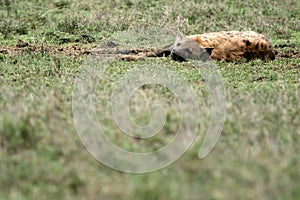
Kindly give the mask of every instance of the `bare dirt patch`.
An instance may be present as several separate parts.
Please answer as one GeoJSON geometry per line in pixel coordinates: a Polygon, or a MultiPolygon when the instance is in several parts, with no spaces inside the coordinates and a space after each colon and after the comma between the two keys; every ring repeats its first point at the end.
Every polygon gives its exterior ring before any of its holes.
{"type": "Polygon", "coordinates": [[[292,50],[284,51],[281,50],[277,51],[276,59],[277,58],[300,58],[300,50],[292,50]]]}
{"type": "Polygon", "coordinates": [[[122,60],[132,61],[137,60],[144,59],[144,57],[160,57],[167,56],[171,53],[170,49],[126,49],[118,47],[116,44],[110,43],[100,45],[96,47],[95,46],[89,47],[80,47],[75,45],[65,46],[53,46],[45,44],[41,45],[36,45],[30,44],[21,40],[14,46],[4,46],[0,47],[0,54],[4,54],[15,55],[20,54],[26,52],[37,52],[46,53],[51,55],[60,54],[68,56],[77,58],[83,55],[87,55],[91,54],[100,58],[107,57],[111,57],[122,60]]]}
{"type": "Polygon", "coordinates": [[[300,47],[295,45],[296,44],[282,44],[278,45],[274,45],[276,46],[274,47],[276,51],[276,58],[300,58],[300,47]]]}
{"type": "Polygon", "coordinates": [[[86,55],[91,53],[91,52],[94,47],[79,47],[74,45],[66,46],[54,46],[45,44],[41,45],[38,45],[30,44],[21,40],[19,40],[17,44],[14,46],[2,46],[0,49],[0,54],[6,54],[13,55],[20,54],[26,52],[35,52],[46,53],[51,55],[60,54],[72,57],[78,57],[82,55],[86,55]]]}

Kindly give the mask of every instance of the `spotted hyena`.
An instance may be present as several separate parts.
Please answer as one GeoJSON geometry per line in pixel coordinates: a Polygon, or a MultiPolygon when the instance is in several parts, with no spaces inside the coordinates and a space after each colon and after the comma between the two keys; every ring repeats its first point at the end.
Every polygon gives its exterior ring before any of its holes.
{"type": "Polygon", "coordinates": [[[240,31],[220,31],[222,32],[203,33],[205,34],[185,36],[178,35],[174,44],[172,47],[171,54],[172,58],[176,60],[185,60],[189,59],[204,60],[210,59],[221,60],[228,60],[228,61],[245,59],[248,60],[258,59],[267,60],[271,60],[275,59],[275,53],[273,48],[271,44],[265,36],[252,31],[238,32],[240,31]]]}
{"type": "Polygon", "coordinates": [[[157,57],[170,56],[174,60],[180,61],[191,60],[201,60],[205,61],[209,59],[229,61],[247,59],[245,60],[261,59],[265,61],[275,59],[275,53],[271,44],[265,36],[252,31],[238,32],[240,31],[223,31],[219,32],[215,32],[196,35],[184,36],[181,34],[177,35],[175,43],[168,45],[164,48],[153,50],[146,50],[140,49],[120,51],[118,52],[123,55],[119,56],[123,60],[136,60],[143,59],[146,57],[157,57]]]}

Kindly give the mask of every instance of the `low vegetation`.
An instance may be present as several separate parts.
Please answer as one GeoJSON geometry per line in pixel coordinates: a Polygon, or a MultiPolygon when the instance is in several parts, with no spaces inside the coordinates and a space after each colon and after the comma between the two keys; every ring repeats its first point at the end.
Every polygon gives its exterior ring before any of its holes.
{"type": "MultiPolygon", "coordinates": [[[[194,1],[143,1],[139,0],[113,1],[26,0],[22,1],[2,0],[0,4],[0,142],[0,199],[171,199],[300,199],[300,87],[300,24],[299,1],[294,0],[282,1],[252,0],[194,1]],[[200,73],[188,63],[177,63],[168,58],[143,60],[132,62],[114,61],[105,75],[107,77],[97,89],[100,103],[104,91],[111,91],[111,83],[114,83],[128,70],[141,65],[166,65],[184,77],[198,94],[202,115],[196,140],[191,147],[180,159],[170,166],[155,172],[143,174],[127,174],[110,169],[93,158],[82,144],[75,128],[72,116],[72,93],[74,84],[81,67],[93,48],[120,31],[135,30],[150,27],[179,30],[187,35],[212,31],[231,30],[252,30],[266,35],[275,47],[277,54],[275,61],[227,62],[219,61],[215,63],[226,90],[227,115],[222,134],[214,150],[204,159],[200,160],[198,154],[203,135],[208,127],[210,118],[210,100],[200,73]]],[[[121,136],[111,124],[107,123],[105,129],[109,138],[124,149],[141,152],[160,148],[172,139],[178,126],[178,116],[171,109],[168,114],[168,120],[160,136],[143,141],[121,136]]],[[[143,89],[144,93],[151,96],[157,93],[166,97],[166,105],[178,103],[168,90],[156,87],[152,90],[143,89]]],[[[133,120],[141,124],[147,123],[147,116],[134,116],[133,120]]],[[[101,120],[101,106],[96,107],[97,114],[101,120]]]]}

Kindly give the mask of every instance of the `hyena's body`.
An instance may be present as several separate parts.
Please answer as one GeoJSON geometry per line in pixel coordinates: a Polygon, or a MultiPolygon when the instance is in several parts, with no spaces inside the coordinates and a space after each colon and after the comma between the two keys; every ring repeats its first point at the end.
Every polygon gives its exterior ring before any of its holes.
{"type": "Polygon", "coordinates": [[[128,50],[118,52],[123,55],[120,58],[124,60],[134,60],[143,59],[146,57],[159,57],[171,55],[172,59],[181,61],[188,60],[201,60],[205,61],[209,59],[221,60],[225,60],[229,61],[247,59],[245,60],[261,59],[266,61],[275,59],[275,53],[271,44],[264,35],[251,31],[240,32],[238,31],[224,31],[220,32],[205,33],[203,34],[186,36],[178,35],[175,42],[161,49],[153,50],[128,50]]]}
{"type": "Polygon", "coordinates": [[[230,61],[235,60],[240,60],[244,58],[248,60],[258,59],[267,60],[271,60],[275,59],[275,53],[271,43],[267,40],[265,36],[252,31],[241,32],[237,31],[224,31],[220,32],[206,33],[205,34],[186,36],[187,37],[178,36],[171,52],[173,58],[176,59],[180,58],[187,59],[198,59],[205,60],[209,58],[219,60],[226,60],[230,61]]]}

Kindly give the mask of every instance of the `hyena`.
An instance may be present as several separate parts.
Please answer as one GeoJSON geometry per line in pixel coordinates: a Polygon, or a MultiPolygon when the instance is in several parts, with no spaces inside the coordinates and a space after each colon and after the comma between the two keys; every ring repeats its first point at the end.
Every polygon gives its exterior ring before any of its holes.
{"type": "Polygon", "coordinates": [[[175,60],[186,60],[190,59],[201,60],[213,59],[218,60],[225,60],[229,61],[245,59],[247,60],[260,59],[267,61],[268,60],[275,60],[275,52],[272,45],[264,35],[251,31],[240,32],[238,31],[223,31],[219,32],[206,33],[198,35],[194,35],[186,36],[178,35],[174,44],[171,51],[171,57],[175,60]]]}
{"type": "Polygon", "coordinates": [[[205,61],[210,59],[219,60],[224,60],[229,61],[246,59],[247,61],[255,59],[261,59],[265,61],[275,59],[275,52],[272,45],[264,35],[251,31],[240,32],[238,31],[223,31],[219,32],[215,32],[196,35],[184,36],[180,34],[177,35],[175,43],[168,45],[163,48],[155,50],[132,50],[120,51],[122,61],[123,60],[134,60],[143,59],[146,57],[157,57],[170,56],[174,60],[180,61],[193,60],[201,60],[205,61]]]}

